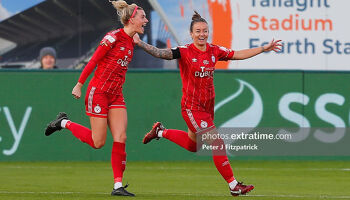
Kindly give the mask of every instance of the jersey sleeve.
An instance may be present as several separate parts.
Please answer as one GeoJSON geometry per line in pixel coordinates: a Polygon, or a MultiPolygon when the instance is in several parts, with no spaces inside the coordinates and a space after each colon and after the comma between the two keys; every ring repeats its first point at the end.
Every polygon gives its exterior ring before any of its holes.
{"type": "Polygon", "coordinates": [[[100,45],[109,46],[107,47],[113,48],[115,45],[117,40],[117,36],[116,35],[111,33],[107,33],[102,40],[101,39],[100,45]]]}
{"type": "Polygon", "coordinates": [[[233,56],[235,52],[234,50],[225,48],[225,47],[220,46],[216,46],[218,59],[220,61],[225,61],[230,60],[233,56]]]}
{"type": "Polygon", "coordinates": [[[84,84],[89,75],[90,75],[95,68],[97,64],[105,55],[110,49],[108,46],[104,45],[100,45],[96,50],[94,53],[92,57],[82,72],[78,81],[79,83],[84,84]]]}

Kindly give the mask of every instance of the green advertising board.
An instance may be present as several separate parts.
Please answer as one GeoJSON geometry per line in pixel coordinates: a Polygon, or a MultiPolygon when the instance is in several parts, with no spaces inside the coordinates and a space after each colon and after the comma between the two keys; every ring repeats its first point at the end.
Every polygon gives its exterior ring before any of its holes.
{"type": "MultiPolygon", "coordinates": [[[[217,71],[215,75],[216,98],[215,115],[215,123],[217,127],[332,127],[347,129],[349,125],[349,104],[350,96],[348,85],[350,78],[350,73],[336,72],[327,73],[295,71],[288,72],[280,71],[217,71]]],[[[109,160],[112,143],[111,135],[108,136],[105,147],[98,150],[91,149],[88,145],[82,143],[66,130],[60,132],[49,137],[44,137],[44,131],[47,123],[53,119],[61,111],[66,112],[73,121],[89,127],[89,122],[84,110],[84,98],[76,100],[71,96],[71,91],[80,75],[80,71],[45,72],[41,71],[0,71],[1,94],[0,103],[0,161],[83,160],[109,160]]],[[[186,160],[211,159],[210,156],[200,156],[188,152],[165,140],[152,142],[146,145],[142,144],[142,139],[144,135],[152,126],[154,122],[159,121],[163,122],[166,128],[188,130],[182,117],[180,108],[181,94],[181,79],[178,71],[129,71],[124,89],[124,94],[127,105],[128,114],[127,147],[128,160],[186,160]]],[[[333,146],[346,146],[349,137],[346,131],[321,133],[314,131],[297,135],[296,141],[311,140],[319,148],[333,146]]],[[[336,151],[326,156],[349,156],[346,152],[342,153],[336,151]]]]}

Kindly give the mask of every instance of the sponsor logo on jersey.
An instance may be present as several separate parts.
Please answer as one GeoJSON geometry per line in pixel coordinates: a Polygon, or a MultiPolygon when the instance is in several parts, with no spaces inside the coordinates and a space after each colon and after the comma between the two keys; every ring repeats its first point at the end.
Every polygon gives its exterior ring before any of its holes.
{"type": "Polygon", "coordinates": [[[120,47],[120,50],[123,51],[125,50],[125,47],[120,47]]]}
{"type": "Polygon", "coordinates": [[[201,78],[208,77],[212,77],[214,73],[214,69],[213,71],[212,68],[207,68],[203,66],[199,67],[201,68],[201,71],[196,71],[195,73],[195,77],[199,77],[201,78]],[[205,71],[205,69],[207,69],[210,71],[205,71]]]}
{"type": "Polygon", "coordinates": [[[215,63],[215,56],[212,55],[212,62],[215,63]]]}
{"type": "Polygon", "coordinates": [[[202,128],[207,128],[208,124],[206,121],[201,121],[201,124],[200,124],[202,128]]]}
{"type": "Polygon", "coordinates": [[[208,65],[209,63],[209,61],[208,60],[204,60],[203,63],[203,64],[208,65]]]}
{"type": "Polygon", "coordinates": [[[197,60],[198,59],[194,58],[193,57],[192,62],[197,62],[197,60]]]}
{"type": "Polygon", "coordinates": [[[120,59],[118,59],[117,63],[124,67],[126,67],[128,65],[129,61],[128,60],[128,56],[125,56],[124,60],[120,59]]]}
{"type": "Polygon", "coordinates": [[[100,113],[102,110],[100,106],[98,105],[94,107],[94,112],[96,113],[100,113]]]}

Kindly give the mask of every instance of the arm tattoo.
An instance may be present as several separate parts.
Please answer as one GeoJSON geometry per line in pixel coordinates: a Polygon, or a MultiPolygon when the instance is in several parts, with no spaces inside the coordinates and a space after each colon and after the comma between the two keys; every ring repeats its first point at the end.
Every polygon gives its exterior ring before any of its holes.
{"type": "Polygon", "coordinates": [[[171,60],[173,59],[173,55],[171,49],[160,49],[144,42],[142,41],[141,40],[138,44],[138,46],[145,50],[148,53],[155,57],[164,59],[171,60]]]}

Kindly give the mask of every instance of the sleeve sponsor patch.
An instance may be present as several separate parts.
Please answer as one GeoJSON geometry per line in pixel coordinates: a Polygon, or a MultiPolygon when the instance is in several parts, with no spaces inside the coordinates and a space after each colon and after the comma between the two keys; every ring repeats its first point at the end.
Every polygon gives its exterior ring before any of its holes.
{"type": "Polygon", "coordinates": [[[113,47],[113,43],[116,41],[116,37],[115,39],[112,35],[106,35],[102,40],[100,44],[100,45],[104,45],[108,46],[112,48],[113,47]]]}
{"type": "Polygon", "coordinates": [[[228,49],[227,48],[220,46],[219,48],[221,49],[219,50],[226,51],[227,53],[228,49]]]}
{"type": "Polygon", "coordinates": [[[104,39],[108,40],[110,43],[114,43],[116,40],[110,35],[106,35],[104,39]]]}
{"type": "Polygon", "coordinates": [[[227,47],[217,46],[219,49],[219,53],[218,51],[219,56],[219,60],[222,60],[220,61],[225,60],[223,61],[231,59],[234,54],[234,51],[231,49],[225,48],[227,47]]]}

